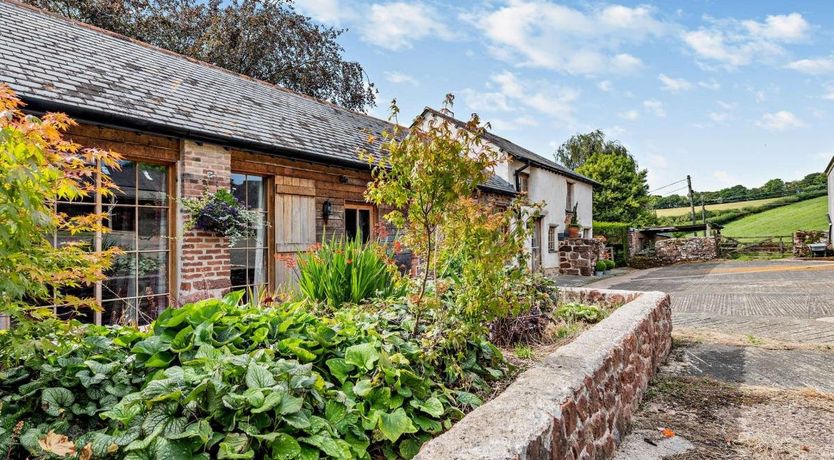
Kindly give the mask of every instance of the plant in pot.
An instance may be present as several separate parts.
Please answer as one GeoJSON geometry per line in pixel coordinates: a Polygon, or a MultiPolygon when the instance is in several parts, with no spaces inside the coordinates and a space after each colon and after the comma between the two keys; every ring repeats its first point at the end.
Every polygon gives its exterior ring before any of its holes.
{"type": "Polygon", "coordinates": [[[578,204],[577,202],[569,214],[570,216],[570,221],[568,225],[568,238],[578,238],[580,233],[581,227],[579,223],[577,213],[577,208],[578,204]]]}
{"type": "Polygon", "coordinates": [[[606,260],[604,260],[604,261],[606,265],[606,271],[610,270],[616,267],[616,264],[614,260],[608,259],[606,260]]]}
{"type": "Polygon", "coordinates": [[[229,238],[230,245],[234,245],[239,241],[252,236],[253,232],[260,224],[261,217],[257,211],[249,210],[230,192],[225,189],[220,189],[213,193],[205,193],[200,198],[183,200],[184,207],[190,212],[190,218],[186,225],[187,230],[194,229],[212,232],[229,238]]]}
{"type": "Polygon", "coordinates": [[[604,275],[607,268],[607,263],[603,260],[598,260],[595,265],[595,271],[597,276],[602,276],[604,275]]]}

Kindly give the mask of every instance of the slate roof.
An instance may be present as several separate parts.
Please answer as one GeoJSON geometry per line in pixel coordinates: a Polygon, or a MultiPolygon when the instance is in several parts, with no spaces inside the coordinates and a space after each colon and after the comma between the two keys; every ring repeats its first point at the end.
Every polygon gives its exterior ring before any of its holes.
{"type": "MultiPolygon", "coordinates": [[[[535,153],[504,138],[487,131],[484,135],[484,139],[490,142],[517,159],[521,161],[529,161],[535,166],[596,186],[602,185],[597,182],[564,166],[535,153]]],[[[429,107],[425,107],[424,111],[443,118],[455,124],[460,127],[464,127],[466,123],[442,112],[429,107]]]]}
{"type": "MultiPolygon", "coordinates": [[[[116,34],[12,1],[0,0],[0,82],[5,82],[34,110],[61,110],[78,119],[141,129],[193,139],[234,145],[301,159],[308,159],[366,169],[369,164],[358,159],[358,152],[365,149],[378,153],[378,144],[369,147],[368,136],[394,127],[389,122],[346,109],[116,34]]],[[[494,175],[479,187],[498,193],[515,194],[514,186],[494,175]]]]}
{"type": "Polygon", "coordinates": [[[274,150],[283,149],[341,163],[366,164],[357,158],[358,149],[368,148],[368,132],[378,133],[392,125],[386,121],[351,111],[149,45],[81,23],[56,16],[22,4],[0,0],[0,82],[7,82],[31,108],[43,107],[49,110],[63,110],[75,117],[78,111],[91,120],[106,118],[117,120],[119,125],[132,123],[156,131],[160,128],[194,139],[235,141],[274,150]]]}

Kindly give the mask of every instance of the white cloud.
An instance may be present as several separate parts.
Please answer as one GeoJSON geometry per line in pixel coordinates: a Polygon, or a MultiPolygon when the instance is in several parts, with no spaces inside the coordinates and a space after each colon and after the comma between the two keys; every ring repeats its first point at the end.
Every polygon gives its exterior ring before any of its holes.
{"type": "Polygon", "coordinates": [[[628,7],[619,5],[578,9],[554,3],[534,0],[514,0],[498,8],[464,16],[479,29],[487,38],[491,52],[498,58],[521,65],[550,69],[569,74],[595,74],[633,72],[642,67],[642,60],[622,50],[627,46],[637,44],[648,38],[665,34],[669,26],[656,18],[654,8],[647,6],[628,7]]]}
{"type": "Polygon", "coordinates": [[[711,112],[709,115],[710,120],[716,123],[721,124],[725,123],[731,119],[731,114],[724,112],[711,112]]]}
{"type": "Polygon", "coordinates": [[[411,48],[414,42],[428,37],[432,37],[447,40],[452,39],[454,36],[444,23],[440,20],[438,13],[430,6],[420,3],[393,2],[385,4],[374,4],[370,6],[370,10],[360,27],[361,40],[389,50],[397,50],[411,48]]]}
{"type": "Polygon", "coordinates": [[[688,81],[684,79],[679,79],[673,78],[661,73],[658,77],[662,84],[662,90],[675,93],[688,90],[692,88],[692,84],[688,81]]]}
{"type": "Polygon", "coordinates": [[[830,100],[834,100],[834,85],[828,84],[825,88],[825,92],[823,96],[822,95],[823,99],[830,100]]]}
{"type": "Polygon", "coordinates": [[[511,131],[526,127],[532,127],[539,126],[539,121],[530,116],[524,115],[519,117],[510,119],[498,118],[490,118],[489,122],[492,128],[493,128],[497,131],[511,131]]]}
{"type": "Polygon", "coordinates": [[[808,74],[815,75],[830,74],[834,73],[834,57],[822,57],[824,58],[802,59],[793,61],[787,64],[786,67],[787,68],[808,74]]]}
{"type": "Polygon", "coordinates": [[[787,15],[777,15],[767,16],[764,23],[757,22],[752,20],[742,21],[743,26],[749,31],[751,35],[779,41],[790,42],[800,41],[806,39],[810,26],[800,13],[792,13],[787,15]]]}
{"type": "Polygon", "coordinates": [[[664,106],[662,102],[655,99],[651,99],[643,101],[643,106],[649,111],[653,113],[658,117],[666,117],[666,112],[664,106]]]}
{"type": "Polygon", "coordinates": [[[699,81],[698,84],[701,87],[711,90],[715,91],[720,89],[721,87],[720,83],[714,79],[711,79],[707,81],[699,81]]]}
{"type": "Polygon", "coordinates": [[[639,117],[639,112],[635,110],[628,110],[630,111],[623,112],[619,114],[620,117],[627,120],[632,121],[637,120],[639,117]]]}
{"type": "Polygon", "coordinates": [[[767,61],[784,53],[783,44],[799,42],[806,39],[811,27],[799,13],[769,16],[763,21],[726,19],[720,20],[708,18],[709,25],[683,33],[683,39],[700,60],[731,68],[747,65],[755,61],[767,61]]]}
{"type": "Polygon", "coordinates": [[[735,108],[736,107],[736,103],[730,103],[723,101],[720,100],[716,102],[719,106],[725,110],[731,110],[735,108]]]}
{"type": "MultiPolygon", "coordinates": [[[[528,112],[531,108],[540,114],[563,121],[573,121],[573,103],[578,99],[580,92],[571,88],[558,86],[548,82],[520,80],[513,72],[505,71],[492,76],[487,84],[487,92],[468,88],[461,92],[465,105],[470,109],[476,112],[517,112],[523,114],[513,120],[513,126],[531,126],[538,123],[528,112]]],[[[509,126],[510,122],[502,117],[505,126],[509,126]]]]}
{"type": "Polygon", "coordinates": [[[783,131],[792,128],[796,128],[804,126],[804,123],[794,114],[788,111],[780,111],[773,113],[765,113],[760,120],[756,122],[756,125],[765,129],[777,131],[783,131]]]}
{"type": "Polygon", "coordinates": [[[419,85],[419,82],[413,77],[404,73],[396,71],[385,72],[386,80],[392,83],[397,84],[409,84],[413,86],[419,85]]]}
{"type": "Polygon", "coordinates": [[[605,92],[609,92],[612,88],[612,84],[609,80],[600,81],[597,85],[600,90],[605,92]]]}
{"type": "Polygon", "coordinates": [[[322,23],[334,25],[340,25],[344,22],[356,18],[356,13],[341,2],[341,0],[296,0],[295,5],[301,13],[311,17],[315,20],[322,23]]]}

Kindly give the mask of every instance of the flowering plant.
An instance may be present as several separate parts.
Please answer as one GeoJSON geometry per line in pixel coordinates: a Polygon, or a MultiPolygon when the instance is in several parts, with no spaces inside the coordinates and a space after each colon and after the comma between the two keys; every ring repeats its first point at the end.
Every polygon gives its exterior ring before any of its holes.
{"type": "Polygon", "coordinates": [[[227,189],[220,189],[213,193],[204,193],[202,197],[195,199],[185,199],[183,204],[192,215],[186,225],[187,229],[197,229],[216,233],[229,238],[232,245],[243,239],[251,237],[254,231],[261,223],[259,212],[246,209],[227,189]]]}

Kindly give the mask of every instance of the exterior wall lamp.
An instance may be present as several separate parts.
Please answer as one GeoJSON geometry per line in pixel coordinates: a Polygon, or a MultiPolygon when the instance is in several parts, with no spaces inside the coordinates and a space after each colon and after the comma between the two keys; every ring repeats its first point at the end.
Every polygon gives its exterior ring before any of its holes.
{"type": "Polygon", "coordinates": [[[328,200],[323,203],[322,212],[323,217],[326,222],[332,214],[332,201],[328,200]]]}

